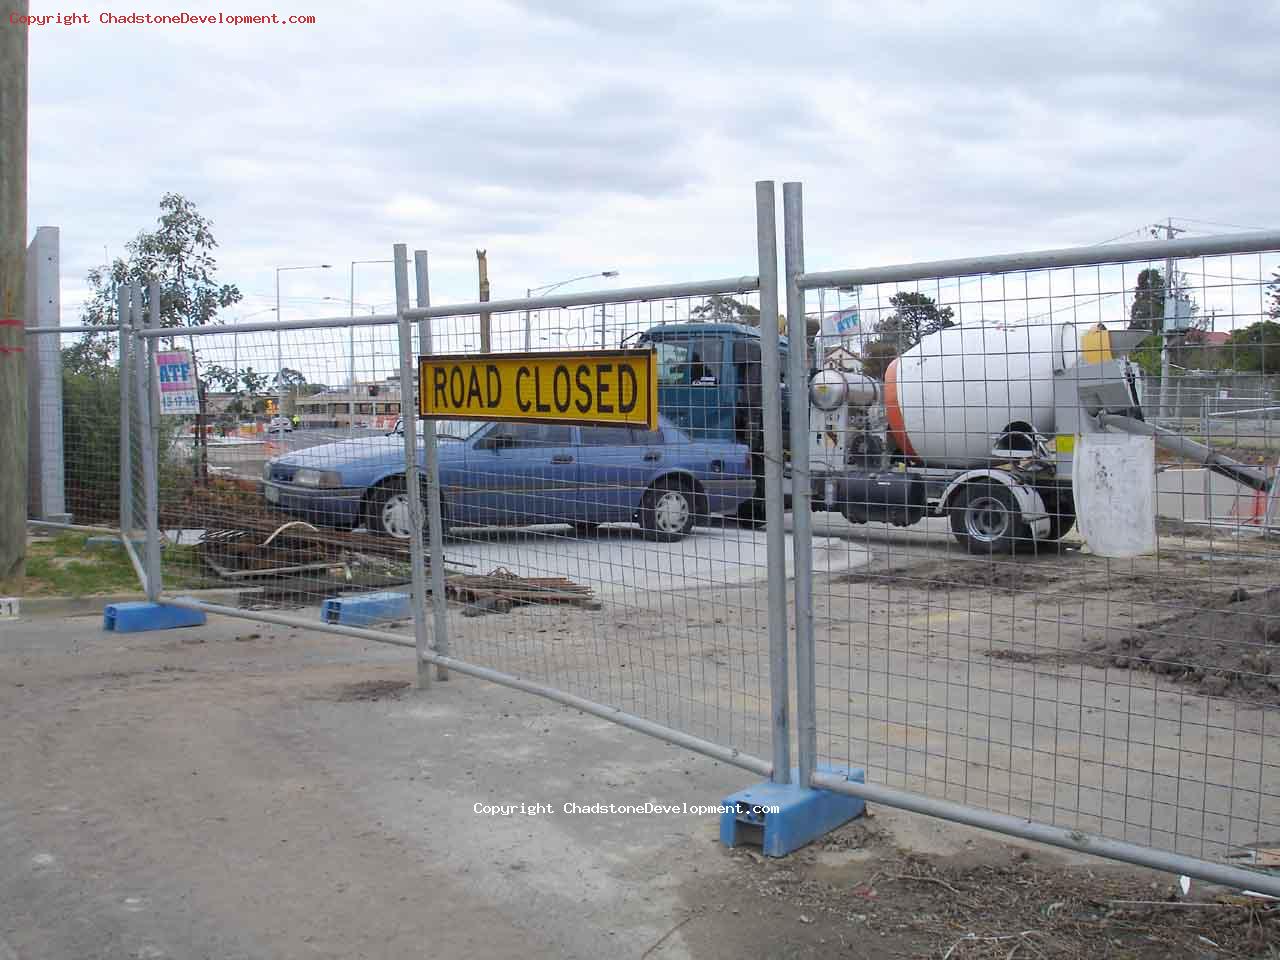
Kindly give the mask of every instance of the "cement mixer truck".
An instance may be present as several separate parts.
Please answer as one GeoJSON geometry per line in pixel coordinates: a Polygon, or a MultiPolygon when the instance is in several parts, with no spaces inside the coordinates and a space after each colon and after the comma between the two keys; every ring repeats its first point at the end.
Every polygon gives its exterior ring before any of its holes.
{"type": "MultiPolygon", "coordinates": [[[[1147,423],[1143,417],[1141,377],[1126,357],[1146,333],[1067,323],[952,327],[925,337],[891,363],[882,382],[863,373],[833,366],[811,370],[807,384],[809,427],[809,465],[813,510],[839,511],[853,523],[884,522],[905,528],[929,517],[948,518],[954,537],[971,553],[1010,553],[1023,546],[1059,540],[1071,530],[1076,518],[1071,476],[1075,439],[1084,434],[1114,431],[1155,437],[1156,443],[1250,488],[1265,491],[1270,485],[1265,472],[1226,458],[1190,439],[1147,423]]],[[[739,440],[752,447],[757,496],[743,506],[742,521],[762,520],[764,462],[760,334],[756,328],[730,323],[685,323],[653,327],[641,335],[638,344],[658,352],[659,410],[691,435],[739,440]]],[[[785,420],[790,384],[780,385],[785,420]]],[[[789,345],[782,340],[784,372],[789,345]]]]}

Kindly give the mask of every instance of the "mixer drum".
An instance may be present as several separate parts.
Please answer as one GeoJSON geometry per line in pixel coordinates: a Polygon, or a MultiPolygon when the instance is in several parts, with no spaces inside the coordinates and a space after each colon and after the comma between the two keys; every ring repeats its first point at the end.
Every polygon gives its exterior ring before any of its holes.
{"type": "Polygon", "coordinates": [[[928,465],[961,468],[979,466],[992,460],[997,441],[1009,430],[1024,434],[1029,430],[1045,434],[1054,433],[1054,373],[1080,361],[1079,333],[1073,324],[955,327],[931,334],[893,361],[886,372],[884,399],[890,434],[896,447],[908,457],[928,465]]]}

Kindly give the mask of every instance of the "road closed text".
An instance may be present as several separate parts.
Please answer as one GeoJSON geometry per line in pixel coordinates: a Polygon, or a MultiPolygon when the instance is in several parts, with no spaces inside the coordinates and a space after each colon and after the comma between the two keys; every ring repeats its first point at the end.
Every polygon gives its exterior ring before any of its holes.
{"type": "Polygon", "coordinates": [[[423,418],[501,421],[545,421],[642,426],[655,430],[657,423],[656,360],[653,351],[635,350],[627,351],[586,351],[558,354],[530,354],[435,357],[421,357],[419,371],[419,412],[423,418]]]}

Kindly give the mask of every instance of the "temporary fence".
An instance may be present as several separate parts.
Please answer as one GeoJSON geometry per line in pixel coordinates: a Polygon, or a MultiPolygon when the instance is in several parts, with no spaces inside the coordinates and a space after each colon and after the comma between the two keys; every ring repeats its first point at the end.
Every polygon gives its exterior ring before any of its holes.
{"type": "MultiPolygon", "coordinates": [[[[421,685],[457,672],[532,692],[779,781],[819,787],[1056,845],[1280,895],[1280,878],[1252,870],[1280,817],[1274,730],[1280,687],[1268,650],[1278,630],[1266,475],[1276,461],[1264,418],[1207,405],[1200,417],[1124,418],[1138,409],[1062,394],[1066,370],[1121,369],[1087,334],[1103,322],[1140,371],[1162,364],[1152,272],[1179,277],[1178,294],[1233,330],[1267,319],[1280,235],[1249,235],[1093,248],[806,274],[799,185],[784,188],[786,282],[779,287],[774,184],[757,184],[757,271],[744,277],[432,307],[426,252],[394,248],[395,314],[173,329],[154,325],[158,289],[120,290],[121,349],[108,352],[122,427],[114,436],[125,482],[116,523],[150,597],[173,606],[415,647],[421,685]],[[1120,560],[1077,497],[1071,451],[1107,424],[1138,432],[1177,428],[1187,441],[1176,454],[1129,446],[1114,489],[1149,492],[1133,530],[1153,524],[1151,550],[1120,560]],[[562,413],[557,422],[494,422],[485,378],[418,382],[418,358],[459,367],[475,356],[504,355],[527,368],[523,401],[562,413]],[[640,388],[590,359],[600,350],[653,355],[658,428],[599,418],[601,394],[635,406],[640,388]],[[184,355],[198,376],[198,413],[167,412],[161,395],[181,390],[184,355]],[[421,390],[481,411],[469,420],[418,417],[421,390]]],[[[1121,385],[1149,407],[1140,375],[1121,385]]],[[[1107,390],[1072,373],[1070,390],[1107,390]]]]}
{"type": "MultiPolygon", "coordinates": [[[[709,321],[758,311],[756,276],[488,304],[481,335],[472,306],[429,308],[426,253],[415,254],[416,306],[410,308],[407,253],[396,248],[397,315],[173,330],[139,324],[132,333],[139,370],[153,377],[158,357],[187,350],[206,390],[201,416],[141,418],[133,433],[142,463],[156,462],[156,476],[135,484],[135,518],[146,518],[147,541],[164,543],[161,560],[145,559],[147,581],[167,603],[268,621],[299,623],[419,647],[424,663],[492,678],[553,697],[761,773],[769,773],[771,677],[785,680],[785,666],[770,672],[766,600],[753,600],[753,586],[768,580],[769,538],[779,567],[785,566],[781,522],[767,535],[747,446],[714,437],[695,398],[652,430],[631,426],[425,421],[416,431],[416,358],[422,354],[475,352],[483,335],[492,352],[544,353],[591,346],[623,347],[650,329],[703,316],[709,321]],[[755,514],[741,528],[721,516],[742,506],[755,514]],[[267,421],[265,434],[242,426],[249,414],[267,421]],[[414,641],[387,623],[396,620],[414,623],[414,641]],[[198,594],[215,586],[223,593],[213,601],[198,594]]],[[[710,385],[722,359],[711,340],[660,350],[659,379],[684,383],[692,395],[710,385]]],[[[737,371],[759,394],[763,359],[759,349],[737,358],[737,371]]],[[[764,443],[763,409],[746,401],[739,410],[764,443]]],[[[539,388],[554,403],[561,385],[548,381],[539,388]]],[[[627,382],[604,385],[629,403],[627,382]]]]}
{"type": "MultiPolygon", "coordinates": [[[[1114,479],[1113,496],[1155,480],[1141,525],[1155,524],[1146,555],[1114,560],[1089,549],[1108,531],[1073,532],[1085,470],[1057,455],[1081,442],[1081,421],[1060,424],[1063,380],[1078,363],[1100,369],[1086,342],[1091,328],[1140,329],[1131,340],[1135,394],[1142,396],[1141,371],[1161,363],[1160,337],[1143,338],[1161,313],[1142,297],[1156,275],[1180,277],[1179,291],[1229,330],[1268,320],[1280,235],[1270,234],[1080,249],[882,268],[804,273],[799,185],[787,196],[789,311],[816,308],[825,315],[857,315],[854,352],[883,363],[882,344],[897,337],[889,356],[916,345],[884,370],[883,393],[890,426],[883,480],[899,490],[897,523],[875,523],[877,498],[849,497],[840,514],[812,513],[815,530],[839,530],[868,549],[874,562],[853,573],[815,569],[811,586],[812,612],[797,608],[799,697],[812,670],[817,727],[800,735],[800,767],[865,765],[869,789],[814,774],[823,786],[1057,845],[1275,892],[1276,879],[1252,879],[1231,865],[1261,862],[1280,822],[1280,750],[1274,743],[1280,684],[1270,670],[1280,597],[1275,590],[1276,547],[1260,531],[1206,512],[1202,482],[1251,504],[1257,493],[1238,479],[1267,477],[1279,453],[1259,431],[1221,450],[1222,431],[1186,438],[1215,444],[1212,452],[1162,440],[1154,462],[1136,457],[1114,479]],[[1216,452],[1245,462],[1227,478],[1204,468],[1216,452]],[[1030,511],[1018,490],[1037,492],[1030,511]]],[[[795,502],[796,530],[809,510],[800,495],[795,502]]]]}

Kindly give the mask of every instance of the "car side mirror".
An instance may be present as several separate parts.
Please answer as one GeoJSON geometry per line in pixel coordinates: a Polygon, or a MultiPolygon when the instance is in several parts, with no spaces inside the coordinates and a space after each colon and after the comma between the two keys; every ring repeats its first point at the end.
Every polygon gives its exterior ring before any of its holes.
{"type": "Polygon", "coordinates": [[[481,445],[487,449],[497,450],[514,448],[516,445],[516,439],[513,434],[505,433],[494,433],[485,438],[481,445]]]}

